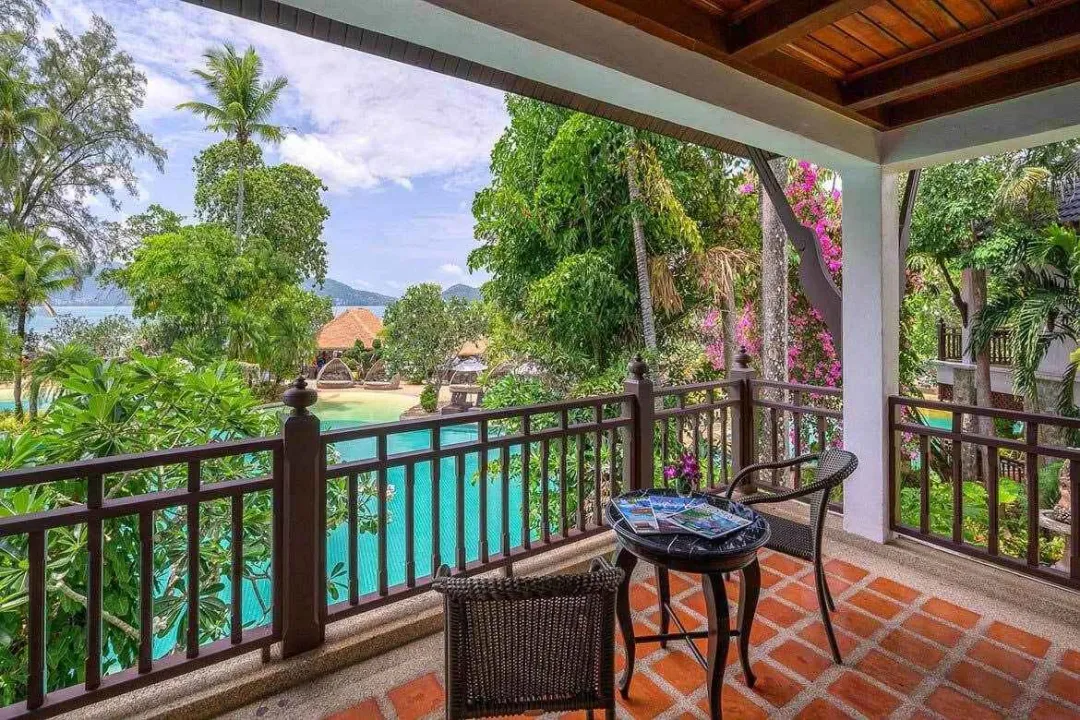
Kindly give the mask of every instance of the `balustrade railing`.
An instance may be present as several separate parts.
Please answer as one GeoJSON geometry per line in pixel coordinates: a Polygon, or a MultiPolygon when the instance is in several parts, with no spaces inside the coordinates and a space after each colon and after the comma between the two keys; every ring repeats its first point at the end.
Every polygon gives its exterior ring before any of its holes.
{"type": "MultiPolygon", "coordinates": [[[[754,449],[754,462],[775,462],[782,459],[820,452],[826,448],[842,446],[842,390],[836,388],[761,380],[749,380],[750,401],[759,441],[754,449]]],[[[805,466],[797,465],[788,470],[772,470],[767,473],[760,473],[755,484],[760,488],[778,490],[798,488],[802,483],[805,466]]],[[[829,505],[835,510],[842,511],[842,497],[839,489],[829,505]]]]}
{"type": "Polygon", "coordinates": [[[502,568],[511,573],[513,562],[603,530],[603,504],[622,489],[629,451],[624,438],[634,423],[633,395],[623,394],[366,426],[322,433],[324,457],[348,443],[357,459],[339,463],[327,458],[323,472],[327,486],[345,484],[345,562],[338,573],[328,566],[327,584],[339,583],[342,600],[328,605],[327,620],[345,617],[426,589],[441,563],[447,563],[457,574],[502,568]],[[361,543],[362,515],[373,531],[372,542],[361,543]],[[395,506],[400,533],[390,527],[391,504],[395,506]]]}
{"type": "MultiPolygon", "coordinates": [[[[964,349],[961,329],[947,326],[942,320],[938,322],[938,359],[943,361],[960,362],[964,357],[964,349]]],[[[993,333],[988,347],[989,361],[992,365],[1011,366],[1013,358],[1012,353],[1011,336],[1009,330],[998,330],[993,333]]]]}
{"type": "Polygon", "coordinates": [[[0,472],[0,492],[33,494],[38,486],[61,482],[76,501],[34,510],[10,501],[0,521],[0,550],[25,572],[25,633],[10,646],[26,657],[25,698],[0,710],[0,719],[51,716],[240,654],[259,650],[268,662],[270,646],[279,642],[283,658],[310,650],[324,642],[326,624],[425,591],[442,562],[459,574],[501,569],[512,574],[514,562],[605,531],[602,505],[623,490],[664,484],[663,466],[690,452],[699,462],[707,489],[725,487],[742,466],[789,452],[809,452],[832,441],[828,424],[839,419],[839,391],[757,381],[742,353],[727,380],[654,389],[644,362],[633,361],[622,393],[523,407],[481,411],[324,431],[310,409],[317,395],[301,378],[285,393],[286,416],[279,436],[0,472]],[[86,626],[57,629],[67,634],[84,633],[85,668],[48,678],[48,600],[58,592],[85,606],[86,626]],[[105,543],[132,542],[138,603],[117,615],[108,579],[117,569],[105,567],[105,543]],[[64,572],[53,571],[58,542],[85,544],[85,554],[66,570],[86,577],[84,588],[58,587],[64,572]],[[123,631],[132,639],[125,654],[110,638],[123,631]]]}
{"type": "MultiPolygon", "coordinates": [[[[277,503],[283,445],[281,437],[234,441],[127,456],[117,456],[0,473],[0,492],[26,491],[20,502],[7,504],[7,512],[30,499],[47,484],[64,484],[67,495],[81,495],[81,502],[0,517],[0,547],[7,556],[21,558],[8,572],[25,568],[25,599],[5,598],[7,602],[26,607],[23,637],[10,638],[8,651],[26,657],[25,702],[0,709],[0,718],[53,715],[243,653],[267,648],[281,638],[281,594],[276,583],[265,584],[270,617],[253,627],[245,627],[241,604],[245,579],[245,539],[264,533],[267,543],[281,540],[275,528],[245,528],[245,512],[256,503],[277,503]],[[107,581],[116,577],[117,567],[104,568],[105,542],[136,544],[137,567],[123,569],[138,578],[138,622],[136,628],[106,610],[107,581]],[[58,637],[64,645],[75,635],[82,635],[86,660],[81,683],[49,689],[47,636],[58,637]],[[200,526],[204,512],[208,522],[228,522],[227,542],[231,561],[227,577],[206,577],[200,570],[200,526]],[[48,595],[85,605],[85,628],[49,628],[48,595]],[[86,559],[84,586],[72,587],[49,559],[75,544],[86,559]],[[207,633],[200,622],[203,602],[227,602],[228,635],[205,642],[207,633]],[[109,639],[114,631],[136,634],[137,660],[135,666],[106,674],[105,659],[114,665],[119,648],[109,639]],[[182,647],[157,658],[154,651],[158,605],[170,607],[175,616],[169,629],[182,647]],[[182,555],[171,568],[159,566],[155,545],[168,532],[173,542],[182,533],[182,555]],[[226,583],[227,590],[210,595],[200,588],[226,583]],[[269,471],[266,475],[244,477],[250,471],[269,471]],[[126,493],[127,487],[147,488],[144,492],[126,493]]],[[[17,686],[24,678],[10,677],[4,683],[17,686]]]]}
{"type": "Polygon", "coordinates": [[[893,396],[890,400],[890,487],[892,527],[895,531],[1064,585],[1080,587],[1080,445],[1076,439],[1080,424],[1076,419],[893,396]],[[928,423],[929,414],[948,417],[947,428],[928,423]]]}

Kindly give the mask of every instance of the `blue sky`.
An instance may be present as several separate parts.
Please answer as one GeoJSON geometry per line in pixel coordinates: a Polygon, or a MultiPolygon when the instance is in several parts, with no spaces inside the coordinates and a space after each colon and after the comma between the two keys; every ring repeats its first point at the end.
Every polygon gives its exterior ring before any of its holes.
{"type": "Polygon", "coordinates": [[[252,44],[263,58],[267,76],[285,75],[290,82],[273,120],[291,129],[281,146],[263,149],[267,162],[290,162],[307,167],[321,177],[329,188],[323,199],[332,212],[323,232],[329,248],[329,275],[355,287],[396,295],[408,284],[432,280],[446,286],[456,282],[481,283],[483,276],[468,276],[465,258],[475,244],[470,206],[474,192],[488,182],[489,153],[507,121],[501,93],[469,83],[303,37],[176,0],[49,0],[51,15],[44,24],[45,33],[57,24],[76,32],[86,27],[94,13],[114,25],[120,46],[133,57],[148,79],[146,102],[137,119],[170,154],[163,174],[148,164],[139,166],[139,191],[135,197],[125,197],[119,214],[93,199],[90,203],[101,216],[123,218],[155,202],[190,216],[193,190],[192,160],[198,151],[221,138],[203,130],[200,119],[174,109],[177,104],[193,98],[208,99],[190,69],[202,65],[201,53],[228,40],[241,49],[252,44]]]}

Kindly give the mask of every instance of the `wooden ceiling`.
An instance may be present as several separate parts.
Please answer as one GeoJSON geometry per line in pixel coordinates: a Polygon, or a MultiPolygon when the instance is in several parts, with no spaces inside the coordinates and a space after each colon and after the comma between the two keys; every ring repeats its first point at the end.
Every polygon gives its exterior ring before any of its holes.
{"type": "Polygon", "coordinates": [[[651,34],[709,56],[763,80],[792,91],[880,129],[893,128],[1080,80],[1080,0],[575,0],[581,4],[628,23],[651,34]]]}

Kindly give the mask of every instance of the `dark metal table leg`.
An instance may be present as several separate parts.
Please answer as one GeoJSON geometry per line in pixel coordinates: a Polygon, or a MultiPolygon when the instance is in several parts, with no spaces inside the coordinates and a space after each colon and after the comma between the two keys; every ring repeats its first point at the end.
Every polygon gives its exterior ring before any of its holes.
{"type": "Polygon", "coordinates": [[[728,605],[723,579],[720,573],[702,574],[702,583],[708,619],[708,647],[706,655],[708,664],[706,675],[709,703],[709,713],[711,720],[718,720],[722,717],[721,698],[723,687],[723,678],[730,637],[730,631],[728,605]]]}
{"type": "MultiPolygon", "coordinates": [[[[655,566],[655,574],[659,601],[660,615],[659,620],[660,630],[660,634],[668,634],[670,625],[670,588],[669,573],[666,567],[655,566]]],[[[660,648],[667,648],[667,642],[665,639],[660,642],[660,648]]]]}
{"type": "Polygon", "coordinates": [[[741,575],[738,617],[739,636],[738,641],[740,659],[746,685],[752,688],[756,679],[751,669],[749,658],[749,641],[759,595],[761,579],[759,563],[755,556],[751,563],[742,569],[741,575]]]}
{"type": "Polygon", "coordinates": [[[616,551],[615,566],[623,570],[624,576],[617,595],[616,614],[621,634],[623,638],[626,656],[626,665],[619,683],[619,689],[624,698],[628,696],[628,691],[634,668],[635,654],[635,641],[629,597],[633,571],[637,563],[637,557],[621,547],[616,551]]]}

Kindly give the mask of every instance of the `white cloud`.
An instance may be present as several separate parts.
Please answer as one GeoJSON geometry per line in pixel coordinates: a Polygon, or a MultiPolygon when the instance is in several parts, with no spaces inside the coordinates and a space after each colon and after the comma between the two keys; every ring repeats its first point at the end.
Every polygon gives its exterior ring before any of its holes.
{"type": "Polygon", "coordinates": [[[251,44],[259,50],[268,77],[283,75],[290,80],[274,120],[294,128],[279,150],[282,159],[305,166],[322,176],[332,190],[371,189],[390,182],[408,189],[419,177],[469,175],[486,165],[491,147],[507,123],[500,92],[432,72],[420,72],[406,65],[173,0],[67,0],[53,4],[53,20],[62,24],[84,27],[90,13],[99,13],[115,26],[121,48],[130,53],[149,77],[144,117],[163,118],[178,102],[205,94],[189,73],[205,49],[231,41],[239,50],[251,44]]]}
{"type": "Polygon", "coordinates": [[[465,273],[464,269],[459,265],[452,263],[446,263],[439,266],[439,271],[445,274],[457,277],[464,277],[465,273]]]}
{"type": "Polygon", "coordinates": [[[139,120],[152,120],[173,114],[177,105],[195,99],[195,92],[193,87],[178,81],[170,77],[150,70],[145,71],[147,78],[147,84],[144,105],[138,112],[139,120]]]}
{"type": "Polygon", "coordinates": [[[351,188],[372,188],[379,184],[379,178],[369,170],[366,164],[362,159],[360,147],[367,142],[365,138],[344,138],[336,140],[316,134],[307,135],[289,134],[281,144],[280,153],[283,160],[306,168],[323,179],[333,192],[351,188]]]}

